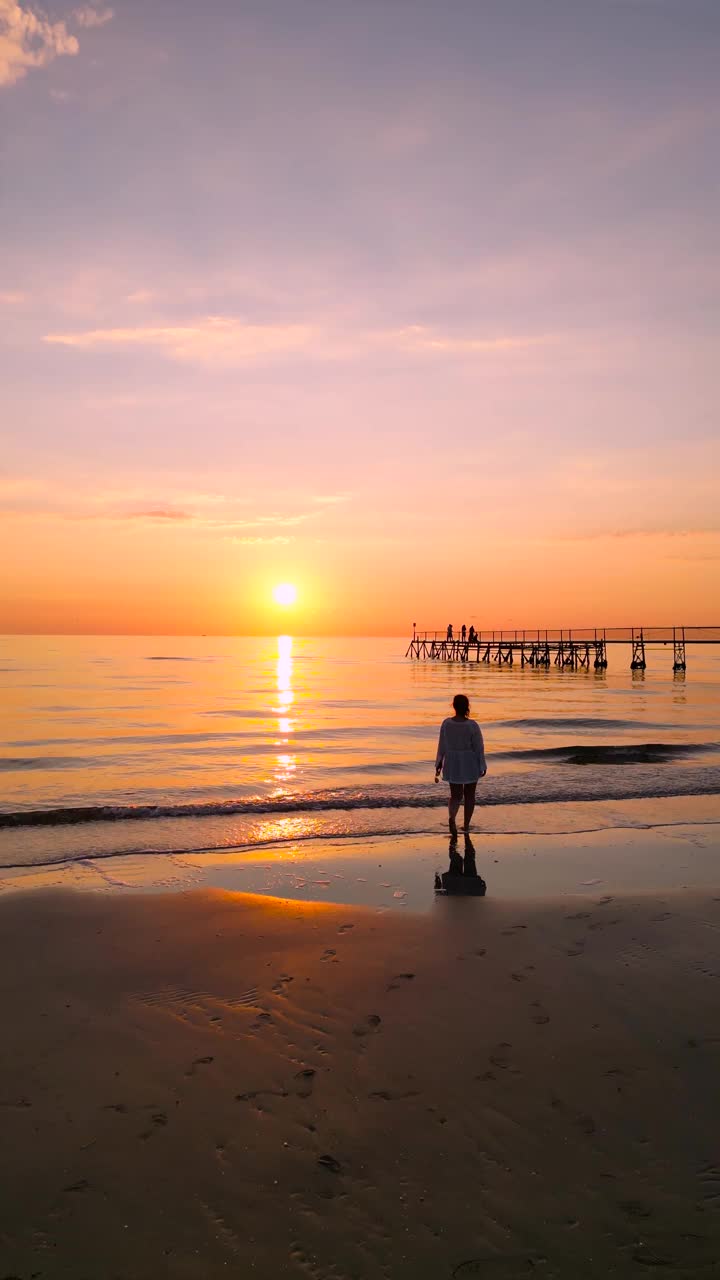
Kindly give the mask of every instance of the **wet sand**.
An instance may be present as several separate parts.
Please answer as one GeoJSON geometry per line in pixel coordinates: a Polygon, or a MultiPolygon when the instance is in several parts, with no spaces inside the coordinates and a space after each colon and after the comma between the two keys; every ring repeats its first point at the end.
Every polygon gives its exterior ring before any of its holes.
{"type": "MultiPolygon", "coordinates": [[[[201,850],[182,847],[193,835],[172,829],[179,842],[175,851],[159,852],[127,851],[108,856],[101,848],[108,831],[98,823],[95,855],[72,856],[74,829],[51,828],[42,835],[53,840],[56,860],[32,866],[32,858],[40,853],[27,832],[17,832],[18,864],[0,868],[0,893],[64,887],[106,892],[222,889],[294,899],[423,912],[434,911],[433,878],[448,869],[448,839],[444,815],[435,815],[436,831],[420,830],[340,837],[332,831],[337,814],[328,813],[325,836],[292,837],[293,818],[274,826],[268,843],[201,850]]],[[[600,804],[537,805],[477,810],[473,836],[477,865],[494,899],[526,899],[672,891],[676,889],[709,892],[720,886],[720,797],[706,796],[600,804]]],[[[402,810],[401,820],[427,824],[429,814],[402,810]]]]}
{"type": "Polygon", "coordinates": [[[0,1078],[2,1205],[0,1212],[0,1276],[85,1280],[246,1276],[343,1280],[543,1277],[547,1280],[663,1275],[696,1280],[716,1276],[720,1245],[719,1076],[720,893],[622,897],[596,894],[579,903],[446,899],[431,916],[399,915],[219,892],[127,895],[55,891],[8,895],[0,904],[0,973],[5,1031],[0,1078]]]}

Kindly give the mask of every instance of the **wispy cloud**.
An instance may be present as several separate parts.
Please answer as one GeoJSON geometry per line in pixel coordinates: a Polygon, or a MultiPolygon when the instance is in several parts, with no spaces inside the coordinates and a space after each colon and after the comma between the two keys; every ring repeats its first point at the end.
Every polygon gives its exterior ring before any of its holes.
{"type": "Polygon", "coordinates": [[[189,512],[181,509],[169,507],[157,507],[126,513],[125,518],[142,520],[177,521],[185,521],[192,520],[194,516],[189,512]]]}
{"type": "Polygon", "coordinates": [[[565,542],[638,541],[663,538],[663,539],[686,540],[716,538],[720,535],[720,527],[674,528],[659,521],[655,526],[591,531],[574,534],[565,534],[553,540],[565,542]]]}
{"type": "Polygon", "coordinates": [[[218,526],[226,528],[258,528],[270,525],[278,527],[294,527],[318,516],[319,512],[304,512],[287,515],[276,513],[265,515],[260,515],[255,518],[229,521],[217,521],[218,526]]]}
{"type": "Polygon", "coordinates": [[[163,494],[129,489],[94,490],[91,484],[73,489],[29,476],[0,476],[0,518],[42,518],[78,522],[97,522],[112,525],[135,525],[188,527],[205,534],[226,538],[248,545],[290,541],[293,536],[288,532],[312,521],[321,521],[329,506],[321,504],[306,510],[275,508],[260,510],[249,496],[220,493],[194,493],[176,489],[163,494]]]}
{"type": "Polygon", "coordinates": [[[688,563],[720,562],[720,550],[714,552],[690,551],[680,554],[667,555],[664,559],[675,561],[680,561],[688,563]]]}
{"type": "Polygon", "coordinates": [[[233,543],[237,545],[251,546],[270,545],[286,545],[293,541],[292,537],[277,535],[275,536],[258,536],[236,537],[232,539],[233,543]]]}
{"type": "Polygon", "coordinates": [[[43,337],[46,343],[85,350],[129,347],[157,349],[173,359],[206,363],[241,363],[285,352],[298,351],[308,346],[313,338],[313,328],[303,324],[251,324],[234,317],[210,316],[186,325],[145,326],[89,330],[81,332],[48,334],[43,337]]]}
{"type": "Polygon", "coordinates": [[[73,17],[79,26],[86,28],[92,28],[102,26],[112,20],[114,16],[114,12],[112,8],[97,9],[92,6],[84,6],[78,8],[73,11],[73,17]]]}
{"type": "Polygon", "coordinates": [[[46,66],[58,56],[75,56],[79,50],[79,41],[68,30],[65,21],[51,22],[44,16],[30,8],[23,8],[13,0],[0,0],[0,85],[11,85],[22,79],[29,70],[46,66]]]}
{"type": "Polygon", "coordinates": [[[448,334],[420,325],[411,325],[383,333],[379,337],[382,343],[410,351],[432,352],[453,354],[478,352],[497,353],[510,352],[546,344],[554,339],[554,335],[539,334],[497,335],[448,334]]]}
{"type": "MultiPolygon", "coordinates": [[[[48,344],[89,351],[135,348],[153,349],[174,360],[211,364],[235,365],[292,353],[303,353],[318,359],[351,359],[383,349],[419,355],[502,355],[540,346],[556,340],[556,336],[548,334],[519,334],[479,335],[475,333],[449,333],[419,325],[411,325],[395,329],[338,329],[311,322],[296,322],[265,324],[251,323],[235,316],[207,316],[185,324],[141,325],[44,334],[43,341],[48,344]]],[[[141,290],[126,299],[135,302],[150,301],[152,296],[141,290]]]]}
{"type": "Polygon", "coordinates": [[[9,306],[20,305],[25,301],[26,295],[19,291],[0,291],[0,304],[9,306]]]}

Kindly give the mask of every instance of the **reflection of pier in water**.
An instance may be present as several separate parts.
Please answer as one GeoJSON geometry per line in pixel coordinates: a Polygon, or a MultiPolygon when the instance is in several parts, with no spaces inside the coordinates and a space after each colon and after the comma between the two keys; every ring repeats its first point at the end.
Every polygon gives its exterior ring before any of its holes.
{"type": "Polygon", "coordinates": [[[625,645],[631,647],[631,670],[645,670],[647,648],[672,646],[674,673],[686,671],[686,645],[720,645],[720,627],[587,628],[583,629],[492,630],[476,631],[472,638],[449,637],[447,631],[418,630],[413,623],[413,635],[405,655],[419,660],[488,663],[511,667],[517,660],[522,667],[586,669],[604,670],[608,665],[608,646],[625,645]]]}

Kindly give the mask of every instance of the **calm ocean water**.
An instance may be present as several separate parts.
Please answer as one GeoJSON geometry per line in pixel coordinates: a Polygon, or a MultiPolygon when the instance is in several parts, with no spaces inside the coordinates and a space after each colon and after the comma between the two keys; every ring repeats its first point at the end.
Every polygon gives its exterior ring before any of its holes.
{"type": "Polygon", "coordinates": [[[440,829],[447,789],[432,782],[437,730],[455,691],[466,691],[485,734],[490,770],[479,791],[483,804],[504,806],[720,793],[720,651],[689,648],[687,676],[673,676],[668,649],[649,650],[647,672],[631,673],[629,649],[611,648],[609,669],[603,673],[419,663],[404,658],[404,639],[73,637],[0,637],[0,867],[37,865],[119,853],[230,848],[318,836],[362,835],[440,829]]]}

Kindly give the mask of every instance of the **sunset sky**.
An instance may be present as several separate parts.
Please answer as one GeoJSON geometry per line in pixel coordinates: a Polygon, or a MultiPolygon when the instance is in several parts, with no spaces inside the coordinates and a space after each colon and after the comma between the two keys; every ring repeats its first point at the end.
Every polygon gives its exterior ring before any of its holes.
{"type": "Polygon", "coordinates": [[[0,631],[405,633],[474,617],[477,627],[720,622],[719,434],[720,2],[711,0],[113,0],[112,7],[0,2],[0,375],[2,382],[0,631]],[[277,583],[298,585],[296,606],[273,603],[277,583]]]}

